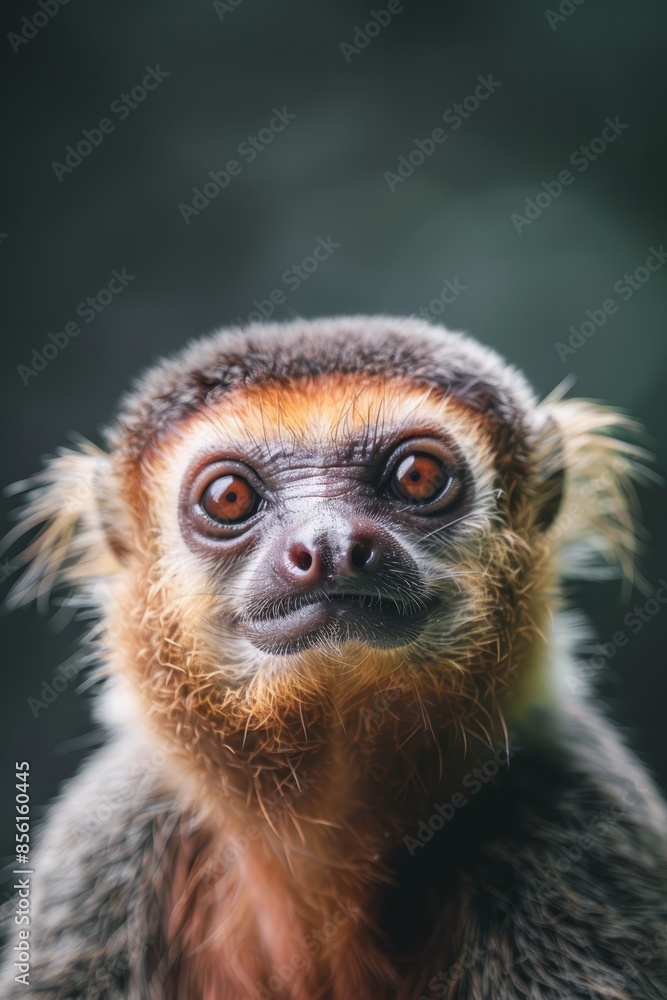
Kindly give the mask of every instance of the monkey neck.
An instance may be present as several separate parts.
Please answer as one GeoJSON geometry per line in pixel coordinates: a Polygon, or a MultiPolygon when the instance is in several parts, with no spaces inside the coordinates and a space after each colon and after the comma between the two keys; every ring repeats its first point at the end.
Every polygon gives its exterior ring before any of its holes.
{"type": "Polygon", "coordinates": [[[244,865],[265,873],[258,882],[268,885],[278,870],[286,885],[305,902],[313,895],[320,901],[327,896],[332,907],[347,896],[354,899],[390,878],[391,856],[436,804],[460,788],[465,773],[498,752],[506,741],[501,716],[494,717],[490,702],[482,712],[482,694],[476,691],[475,706],[484,719],[465,713],[469,696],[443,700],[440,693],[404,681],[381,689],[376,682],[350,692],[349,685],[337,684],[288,708],[283,704],[280,716],[259,722],[240,713],[234,725],[229,696],[222,711],[208,710],[205,726],[184,718],[174,731],[172,718],[167,729],[175,756],[180,760],[179,776],[188,773],[187,791],[191,808],[205,812],[222,850],[243,843],[244,865]]]}
{"type": "MultiPolygon", "coordinates": [[[[450,802],[468,773],[494,758],[506,743],[503,719],[497,708],[497,677],[509,675],[514,651],[502,662],[495,646],[492,662],[477,661],[456,672],[445,665],[377,674],[322,672],[313,688],[294,693],[291,681],[249,695],[212,686],[210,668],[197,675],[168,665],[169,650],[161,651],[160,671],[152,659],[144,665],[138,689],[143,699],[141,716],[153,718],[161,748],[167,746],[175,768],[168,767],[166,778],[200,821],[191,843],[180,842],[179,869],[198,888],[193,894],[175,886],[174,898],[164,906],[176,924],[167,928],[169,940],[186,941],[182,954],[199,954],[199,941],[210,940],[210,977],[221,976],[220,996],[227,990],[224,970],[248,961],[244,974],[255,983],[302,955],[308,987],[289,995],[306,1000],[329,988],[336,999],[378,1000],[397,993],[397,974],[392,955],[403,943],[386,940],[381,931],[384,906],[397,876],[396,857],[440,804],[450,802]],[[193,899],[191,911],[183,911],[182,898],[193,899]]],[[[429,916],[424,906],[415,905],[415,921],[429,916]]],[[[132,681],[137,691],[136,658],[132,681]]]]}
{"type": "Polygon", "coordinates": [[[167,745],[178,766],[174,773],[178,789],[193,809],[212,817],[215,827],[232,837],[252,822],[258,824],[275,854],[283,854],[286,866],[309,868],[309,854],[331,869],[357,871],[375,880],[386,858],[443,793],[459,787],[466,771],[489,758],[505,741],[508,733],[499,703],[503,679],[520,676],[522,664],[535,658],[503,636],[481,653],[474,650],[467,662],[408,663],[399,655],[381,651],[346,663],[317,654],[300,670],[289,669],[265,679],[260,672],[245,688],[233,689],[214,681],[226,673],[209,660],[191,658],[186,668],[176,660],[182,644],[164,641],[156,652],[145,640],[139,647],[146,659],[124,663],[143,704],[141,714],[153,721],[161,745],[167,745]]]}
{"type": "MultiPolygon", "coordinates": [[[[340,714],[323,709],[305,711],[289,747],[266,734],[227,730],[202,751],[210,797],[206,849],[194,847],[192,866],[203,865],[211,908],[210,927],[234,925],[235,955],[260,955],[264,968],[246,970],[253,982],[289,965],[296,955],[304,960],[303,1000],[324,994],[340,999],[376,1000],[397,994],[400,984],[393,957],[394,943],[384,940],[380,931],[384,896],[393,880],[392,857],[407,833],[415,834],[418,821],[432,814],[434,804],[450,797],[463,767],[463,750],[447,729],[445,716],[411,701],[403,690],[378,697],[377,688],[360,704],[340,714]],[[235,916],[228,915],[229,900],[234,900],[235,916]],[[216,759],[217,775],[208,771],[216,759]]],[[[201,802],[203,783],[199,783],[197,801],[201,802]]],[[[295,985],[292,996],[302,998],[295,985]]],[[[209,939],[220,940],[211,929],[209,939]]]]}

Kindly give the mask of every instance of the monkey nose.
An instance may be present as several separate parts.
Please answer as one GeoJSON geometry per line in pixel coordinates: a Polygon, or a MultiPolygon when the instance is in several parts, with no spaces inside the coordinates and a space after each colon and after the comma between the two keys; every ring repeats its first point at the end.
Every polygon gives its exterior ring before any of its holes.
{"type": "Polygon", "coordinates": [[[305,586],[326,583],[333,584],[337,579],[344,578],[350,579],[375,572],[381,560],[381,541],[368,530],[355,532],[345,538],[335,538],[323,537],[319,539],[296,538],[288,546],[284,563],[284,571],[291,581],[305,586]]]}

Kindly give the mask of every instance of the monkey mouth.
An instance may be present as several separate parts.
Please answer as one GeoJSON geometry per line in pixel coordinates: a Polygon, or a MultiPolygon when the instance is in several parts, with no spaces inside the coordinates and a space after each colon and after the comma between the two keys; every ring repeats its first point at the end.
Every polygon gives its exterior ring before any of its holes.
{"type": "Polygon", "coordinates": [[[349,641],[358,641],[377,648],[392,648],[407,645],[417,639],[435,605],[433,601],[411,599],[403,601],[383,595],[335,591],[320,595],[303,597],[289,601],[278,601],[271,607],[260,614],[243,618],[240,623],[245,636],[258,648],[274,655],[289,655],[317,645],[328,645],[349,641]]]}

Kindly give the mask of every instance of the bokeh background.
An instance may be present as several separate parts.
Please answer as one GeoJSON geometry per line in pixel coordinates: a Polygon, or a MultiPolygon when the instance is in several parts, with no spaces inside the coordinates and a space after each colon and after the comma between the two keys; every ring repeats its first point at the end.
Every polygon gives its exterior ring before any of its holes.
{"type": "MultiPolygon", "coordinates": [[[[491,2],[404,0],[381,29],[365,26],[387,4],[201,0],[194,2],[45,2],[53,13],[45,19],[36,0],[3,7],[4,143],[0,247],[3,284],[3,481],[21,480],[75,431],[96,441],[132,374],[191,337],[248,316],[278,288],[274,318],[357,312],[408,314],[425,310],[435,319],[477,336],[523,368],[541,395],[572,375],[576,394],[610,401],[641,418],[661,469],[665,471],[666,265],[624,299],[612,288],[667,240],[664,41],[667,34],[667,5],[661,0],[634,5],[607,0],[491,2]],[[76,316],[77,305],[107,286],[114,268],[135,277],[79,334],[32,376],[21,368],[76,316]],[[185,222],[181,209],[232,158],[243,167],[209,205],[185,222]],[[619,308],[578,350],[564,356],[557,348],[609,297],[619,308]],[[105,117],[115,128],[68,173],[53,167],[105,117]],[[438,127],[448,136],[401,183],[385,177],[438,127]],[[566,168],[574,180],[527,224],[511,220],[566,168]],[[295,116],[250,163],[238,146],[268,126],[277,108],[295,116]],[[149,66],[168,76],[123,118],[110,107],[140,84],[149,66]],[[283,276],[310,255],[320,239],[338,244],[317,269],[298,282],[283,276]],[[494,80],[493,92],[455,126],[456,105],[474,93],[480,76],[494,80]],[[625,126],[603,151],[597,141],[609,117],[625,126]],[[463,291],[445,305],[440,297],[447,280],[463,291]],[[579,167],[583,145],[594,153],[585,171],[579,167]]],[[[85,626],[56,608],[40,618],[32,607],[4,616],[0,787],[8,816],[0,849],[6,860],[12,845],[13,763],[30,760],[33,818],[37,820],[62,781],[74,771],[92,739],[89,696],[76,679],[36,716],[29,706],[72,653],[85,626]]],[[[660,611],[598,670],[598,691],[663,785],[667,787],[667,729],[665,725],[667,610],[660,611]]],[[[646,597],[635,593],[625,605],[618,583],[571,590],[604,643],[623,625],[624,614],[646,597]]],[[[642,495],[649,534],[641,567],[652,588],[667,575],[665,493],[658,487],[642,495]]],[[[16,573],[11,558],[1,564],[7,587],[16,573]]]]}

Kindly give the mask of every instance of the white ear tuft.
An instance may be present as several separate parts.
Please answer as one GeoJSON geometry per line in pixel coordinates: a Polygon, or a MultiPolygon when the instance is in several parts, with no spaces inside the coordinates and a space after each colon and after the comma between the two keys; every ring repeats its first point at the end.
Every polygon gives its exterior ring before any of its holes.
{"type": "Polygon", "coordinates": [[[107,540],[103,524],[99,500],[102,484],[108,473],[109,461],[107,454],[89,442],[81,440],[77,449],[63,448],[53,457],[47,460],[43,470],[27,480],[12,485],[6,492],[10,494],[26,493],[26,504],[18,511],[18,523],[4,539],[3,548],[7,549],[35,528],[40,529],[16,560],[29,565],[7,597],[8,606],[13,608],[35,600],[44,607],[53,588],[63,582],[76,586],[87,585],[118,570],[119,563],[107,540]]]}
{"type": "Polygon", "coordinates": [[[599,578],[619,573],[640,585],[642,579],[635,571],[634,560],[640,528],[637,518],[639,507],[634,483],[645,484],[655,478],[645,464],[651,459],[649,452],[626,439],[636,437],[641,430],[637,423],[623,414],[590,401],[568,400],[549,404],[546,408],[560,431],[561,462],[564,472],[564,490],[558,514],[548,531],[548,536],[557,555],[562,575],[568,577],[599,578]]]}

